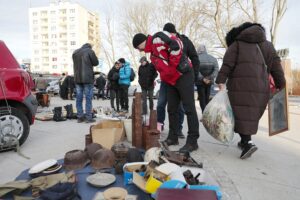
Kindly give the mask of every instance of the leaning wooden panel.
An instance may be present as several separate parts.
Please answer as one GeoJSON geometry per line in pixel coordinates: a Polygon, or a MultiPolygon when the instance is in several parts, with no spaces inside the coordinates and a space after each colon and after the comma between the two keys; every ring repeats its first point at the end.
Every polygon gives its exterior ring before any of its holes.
{"type": "Polygon", "coordinates": [[[272,136],[289,130],[289,119],[288,102],[288,98],[287,89],[285,88],[273,95],[273,96],[269,101],[268,107],[269,127],[269,136],[272,136]]]}

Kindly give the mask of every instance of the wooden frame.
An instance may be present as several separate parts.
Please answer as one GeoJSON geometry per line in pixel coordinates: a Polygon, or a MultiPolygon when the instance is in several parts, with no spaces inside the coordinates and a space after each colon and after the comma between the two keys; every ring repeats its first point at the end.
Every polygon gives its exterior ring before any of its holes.
{"type": "Polygon", "coordinates": [[[269,100],[268,107],[269,127],[269,136],[272,136],[289,130],[289,117],[288,102],[288,98],[287,89],[285,86],[285,88],[274,94],[272,98],[269,100]]]}

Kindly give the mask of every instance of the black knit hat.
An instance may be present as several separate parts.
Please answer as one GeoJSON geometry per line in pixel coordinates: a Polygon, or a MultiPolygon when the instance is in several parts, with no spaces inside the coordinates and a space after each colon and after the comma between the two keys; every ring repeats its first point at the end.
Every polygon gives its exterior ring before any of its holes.
{"type": "Polygon", "coordinates": [[[124,58],[120,58],[118,61],[123,64],[125,63],[125,59],[124,58]]]}
{"type": "Polygon", "coordinates": [[[147,39],[147,36],[145,34],[141,33],[137,33],[133,38],[133,39],[132,43],[134,48],[136,48],[147,39]]]}
{"type": "Polygon", "coordinates": [[[163,28],[163,31],[168,31],[170,33],[177,33],[176,29],[174,24],[170,23],[166,23],[163,28]]]}

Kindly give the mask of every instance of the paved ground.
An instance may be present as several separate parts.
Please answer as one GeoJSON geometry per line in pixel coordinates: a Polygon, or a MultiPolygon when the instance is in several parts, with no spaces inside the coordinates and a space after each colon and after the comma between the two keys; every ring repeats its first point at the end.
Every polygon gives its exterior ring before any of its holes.
{"type": "MultiPolygon", "coordinates": [[[[214,179],[222,188],[224,199],[233,200],[237,199],[248,200],[279,200],[284,199],[295,200],[299,199],[300,193],[300,135],[298,130],[300,129],[300,103],[299,98],[294,97],[291,102],[290,107],[290,131],[271,137],[268,136],[267,116],[266,113],[261,120],[258,133],[253,139],[259,149],[251,158],[244,160],[239,159],[240,152],[236,146],[239,138],[235,137],[233,143],[228,146],[223,145],[217,142],[207,134],[203,126],[200,125],[201,138],[197,141],[200,147],[198,151],[191,153],[196,160],[204,163],[204,167],[214,179]]],[[[89,129],[89,124],[79,124],[74,121],[56,122],[51,121],[47,122],[37,121],[31,128],[30,136],[21,149],[22,153],[31,159],[24,158],[13,152],[0,153],[0,184],[12,180],[22,171],[45,159],[50,158],[61,159],[68,150],[84,149],[84,135],[88,133],[89,129]]],[[[72,101],[63,101],[58,98],[51,98],[51,107],[73,103],[72,101]]],[[[109,101],[94,101],[94,106],[103,105],[108,105],[109,101]]],[[[179,145],[183,145],[185,141],[181,140],[179,145]]],[[[184,132],[188,128],[184,124],[184,132]]],[[[172,148],[177,150],[180,146],[172,148]]]]}

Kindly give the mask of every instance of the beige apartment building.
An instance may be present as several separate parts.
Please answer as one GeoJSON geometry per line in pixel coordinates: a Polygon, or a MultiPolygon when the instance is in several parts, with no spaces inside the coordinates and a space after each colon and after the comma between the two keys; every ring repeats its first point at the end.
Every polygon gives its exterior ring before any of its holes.
{"type": "Polygon", "coordinates": [[[69,74],[73,74],[73,70],[72,53],[77,49],[87,42],[91,43],[97,56],[99,56],[100,47],[99,24],[99,16],[95,13],[89,11],[78,4],[74,3],[57,1],[56,3],[50,3],[50,5],[46,7],[40,7],[30,8],[29,13],[29,17],[31,49],[31,71],[39,73],[51,73],[49,74],[66,72],[69,74]]]}

